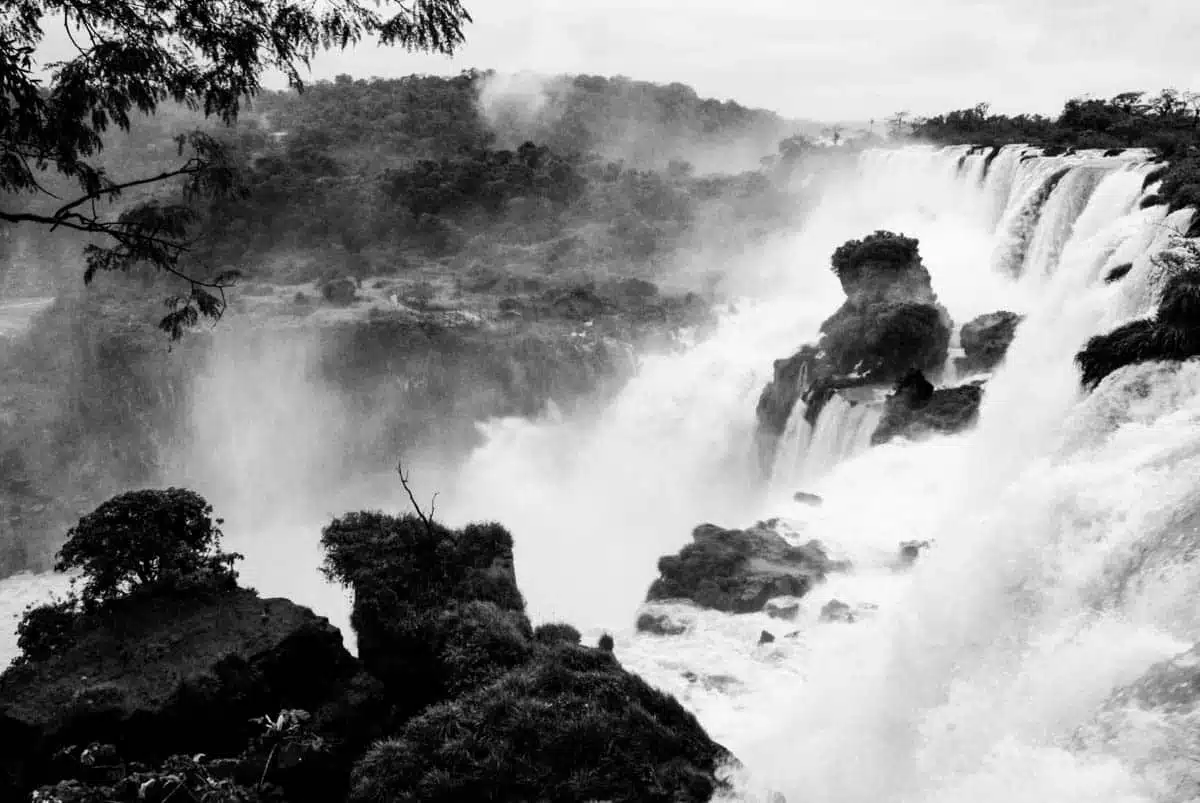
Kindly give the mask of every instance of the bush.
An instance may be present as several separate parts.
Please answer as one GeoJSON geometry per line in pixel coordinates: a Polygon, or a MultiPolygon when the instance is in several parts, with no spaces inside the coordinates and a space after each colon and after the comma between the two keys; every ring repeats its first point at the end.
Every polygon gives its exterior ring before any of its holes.
{"type": "Polygon", "coordinates": [[[903,270],[919,259],[919,240],[884,230],[879,230],[861,240],[850,240],[837,248],[832,257],[832,269],[845,286],[856,284],[865,266],[876,265],[899,271],[903,270]]]}
{"type": "Polygon", "coordinates": [[[17,627],[19,655],[14,664],[42,661],[70,647],[74,642],[74,635],[80,614],[78,599],[73,596],[49,604],[27,607],[17,627]]]}
{"type": "Polygon", "coordinates": [[[353,803],[440,803],[473,800],[500,802],[605,800],[617,803],[683,803],[707,801],[722,784],[714,776],[720,764],[728,759],[727,752],[709,739],[693,715],[672,698],[623,670],[610,653],[573,646],[561,646],[545,650],[535,661],[471,695],[433,707],[406,725],[397,738],[377,744],[356,766],[349,800],[353,803]]]}
{"type": "Polygon", "coordinates": [[[55,571],[64,572],[79,569],[85,582],[79,598],[84,610],[91,610],[137,591],[150,593],[195,590],[225,590],[236,586],[237,574],[232,565],[244,556],[219,551],[222,519],[212,520],[212,508],[203,497],[188,489],[171,488],[164,490],[145,490],[123,493],[107,501],[68,530],[66,542],[58,554],[55,571]]]}
{"type": "Polygon", "coordinates": [[[565,644],[578,646],[581,642],[581,634],[575,627],[565,623],[547,623],[538,626],[534,632],[534,638],[539,644],[546,645],[565,644]]]}

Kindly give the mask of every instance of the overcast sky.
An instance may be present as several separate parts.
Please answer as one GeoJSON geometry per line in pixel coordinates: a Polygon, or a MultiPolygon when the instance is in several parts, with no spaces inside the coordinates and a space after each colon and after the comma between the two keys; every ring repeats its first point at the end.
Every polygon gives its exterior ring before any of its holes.
{"type": "Polygon", "coordinates": [[[882,117],[901,109],[925,115],[989,100],[995,111],[1055,113],[1067,97],[1090,93],[1106,96],[1131,89],[1200,88],[1200,0],[755,0],[463,0],[476,21],[466,31],[468,43],[456,57],[413,55],[364,43],[353,51],[325,55],[314,63],[314,76],[396,77],[416,72],[450,74],[469,67],[504,71],[579,72],[688,83],[704,95],[770,108],[788,116],[829,120],[882,117]]]}

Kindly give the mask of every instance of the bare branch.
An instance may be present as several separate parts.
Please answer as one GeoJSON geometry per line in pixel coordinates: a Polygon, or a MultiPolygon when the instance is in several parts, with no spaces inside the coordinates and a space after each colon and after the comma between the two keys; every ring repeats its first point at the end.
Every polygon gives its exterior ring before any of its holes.
{"type": "MultiPolygon", "coordinates": [[[[423,523],[430,534],[433,534],[433,524],[431,516],[427,516],[421,509],[412,491],[408,481],[408,476],[403,469],[403,463],[402,458],[398,460],[397,470],[402,486],[406,492],[413,507],[417,515],[423,523]]],[[[431,505],[430,513],[432,514],[434,509],[431,505]]],[[[434,501],[436,501],[436,492],[434,496],[434,501]]]]}

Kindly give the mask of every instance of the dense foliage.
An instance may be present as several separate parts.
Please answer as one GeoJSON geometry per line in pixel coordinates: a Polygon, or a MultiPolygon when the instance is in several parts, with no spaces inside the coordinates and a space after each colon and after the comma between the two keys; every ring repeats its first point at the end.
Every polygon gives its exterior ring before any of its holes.
{"type": "Polygon", "coordinates": [[[318,52],[373,38],[383,45],[450,53],[463,41],[463,25],[471,19],[458,0],[427,0],[385,3],[378,12],[352,0],[335,0],[320,5],[279,0],[250,4],[216,4],[199,0],[167,0],[148,5],[108,1],[68,5],[40,0],[18,0],[0,13],[0,80],[6,89],[0,102],[0,192],[34,197],[33,205],[8,200],[0,219],[10,224],[32,223],[88,235],[86,282],[98,271],[125,271],[145,263],[185,280],[187,291],[170,297],[162,328],[176,338],[201,316],[215,318],[224,310],[223,290],[234,277],[224,270],[202,279],[185,270],[195,199],[219,199],[237,194],[236,172],[223,143],[199,129],[178,137],[178,162],[162,172],[113,178],[96,160],[109,129],[129,130],[135,113],[151,113],[168,100],[229,123],[236,119],[246,99],[256,93],[264,70],[281,70],[295,88],[302,85],[300,72],[318,52]],[[46,24],[61,24],[75,51],[64,61],[44,65],[38,55],[46,24]],[[180,181],[177,197],[136,197],[149,187],[180,181]],[[107,203],[132,195],[134,201],[110,215],[100,211],[107,203]],[[45,186],[51,178],[75,193],[61,196],[45,186]],[[47,68],[51,71],[47,84],[39,76],[47,68]]]}
{"type": "Polygon", "coordinates": [[[536,800],[604,800],[616,803],[681,803],[707,801],[720,785],[715,773],[729,755],[706,737],[698,722],[677,701],[623,670],[611,653],[562,644],[542,651],[532,662],[473,694],[437,705],[407,724],[396,737],[377,744],[356,767],[350,800],[356,803],[431,803],[472,800],[514,803],[536,800]]]}
{"type": "Polygon", "coordinates": [[[322,531],[326,575],[354,590],[351,622],[357,637],[359,656],[369,671],[384,683],[403,718],[439,700],[469,690],[526,661],[532,650],[532,628],[524,613],[524,603],[512,572],[512,536],[498,524],[473,524],[456,531],[416,515],[397,517],[375,512],[361,512],[337,518],[322,531]]]}

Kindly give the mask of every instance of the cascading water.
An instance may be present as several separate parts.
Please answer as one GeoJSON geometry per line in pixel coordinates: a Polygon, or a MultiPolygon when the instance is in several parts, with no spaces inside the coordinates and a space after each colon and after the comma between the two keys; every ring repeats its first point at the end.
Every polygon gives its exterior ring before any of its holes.
{"type": "MultiPolygon", "coordinates": [[[[617,634],[617,653],[626,666],[679,697],[747,766],[736,795],[749,803],[779,790],[793,803],[1086,801],[1108,803],[1173,799],[1181,769],[1159,770],[1145,740],[1164,738],[1152,726],[1122,741],[1078,737],[1113,688],[1200,639],[1200,619],[1191,603],[1200,585],[1194,561],[1200,458],[1200,367],[1150,365],[1124,369],[1084,396],[1071,358],[1088,337],[1152,309],[1164,275],[1153,257],[1191,214],[1137,209],[1148,168],[1136,153],[1120,159],[1024,157],[1027,149],[1008,147],[995,154],[916,147],[864,153],[855,173],[838,177],[804,226],[737,270],[753,297],[724,312],[712,337],[680,354],[644,357],[633,380],[607,408],[595,414],[491,421],[481,427],[487,441],[462,468],[438,509],[453,523],[476,517],[502,521],[515,533],[519,579],[536,619],[559,618],[617,634]],[[769,377],[771,362],[816,338],[818,325],[842,300],[828,257],[839,244],[883,227],[917,237],[936,292],[957,323],[1002,308],[1026,314],[1004,363],[989,380],[977,428],[959,435],[864,448],[870,407],[835,401],[811,429],[794,410],[775,464],[794,473],[767,495],[757,488],[751,451],[755,398],[769,377]],[[685,635],[665,638],[632,633],[633,612],[655,572],[656,557],[677,550],[702,520],[739,527],[778,514],[797,541],[817,538],[856,567],[811,591],[785,637],[757,646],[758,632],[784,626],[766,616],[687,611],[693,625],[685,635]],[[820,622],[820,606],[836,597],[863,614],[853,625],[820,622]],[[932,541],[912,571],[897,571],[894,559],[899,541],[932,541]],[[810,486],[825,502],[816,508],[789,501],[816,455],[810,486]],[[1123,262],[1134,266],[1122,283],[1105,285],[1104,273],[1123,262]]],[[[263,592],[271,593],[268,543],[254,551],[263,592]]],[[[285,437],[279,458],[300,471],[285,437]]],[[[23,602],[33,578],[19,580],[23,602]]]]}

